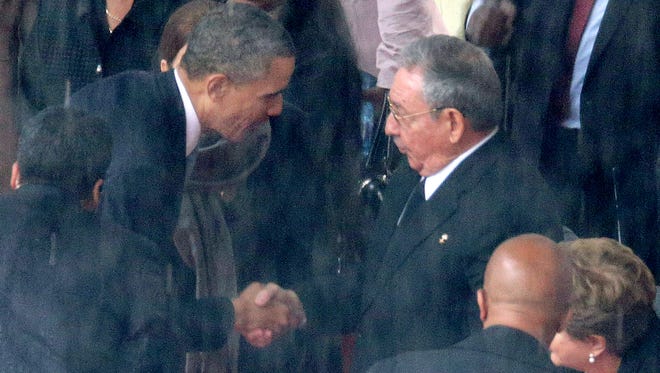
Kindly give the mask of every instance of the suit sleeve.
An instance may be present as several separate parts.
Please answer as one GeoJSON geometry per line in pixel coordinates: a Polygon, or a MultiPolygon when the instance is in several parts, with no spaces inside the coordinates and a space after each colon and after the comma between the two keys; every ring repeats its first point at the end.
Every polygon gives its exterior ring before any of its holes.
{"type": "Polygon", "coordinates": [[[122,332],[116,336],[119,350],[128,370],[135,371],[151,371],[174,366],[183,359],[185,351],[207,351],[219,348],[224,345],[228,334],[233,330],[234,318],[233,304],[226,298],[213,298],[199,299],[181,294],[173,283],[171,265],[163,262],[157,246],[145,240],[151,246],[134,247],[123,246],[123,254],[118,266],[120,268],[108,282],[105,300],[114,317],[116,328],[122,332]]]}

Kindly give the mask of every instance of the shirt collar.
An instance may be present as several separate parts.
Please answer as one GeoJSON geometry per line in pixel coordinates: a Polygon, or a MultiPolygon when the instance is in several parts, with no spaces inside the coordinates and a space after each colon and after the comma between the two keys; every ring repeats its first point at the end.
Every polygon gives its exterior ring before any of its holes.
{"type": "Polygon", "coordinates": [[[497,126],[494,130],[483,139],[475,145],[463,153],[453,160],[446,166],[437,173],[426,178],[425,185],[425,199],[428,200],[433,194],[444,182],[455,169],[469,156],[494,136],[499,131],[497,126]]]}
{"type": "Polygon", "coordinates": [[[199,141],[201,134],[201,125],[189,95],[178,73],[178,69],[174,69],[174,73],[175,79],[183,102],[186,120],[186,156],[190,155],[196,147],[199,141]]]}

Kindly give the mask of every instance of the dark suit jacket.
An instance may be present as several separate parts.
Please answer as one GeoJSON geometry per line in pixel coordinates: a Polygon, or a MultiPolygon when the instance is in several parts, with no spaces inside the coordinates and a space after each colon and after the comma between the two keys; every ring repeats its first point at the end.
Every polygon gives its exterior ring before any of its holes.
{"type": "Polygon", "coordinates": [[[167,262],[153,243],[119,226],[111,225],[101,226],[95,214],[80,210],[78,201],[68,199],[63,191],[52,186],[27,184],[21,187],[17,192],[0,197],[0,246],[3,257],[1,269],[2,278],[0,344],[0,371],[181,371],[185,350],[216,348],[224,342],[226,331],[231,329],[233,322],[232,307],[228,300],[205,299],[198,301],[176,294],[177,288],[168,284],[167,262]]]}
{"type": "Polygon", "coordinates": [[[98,297],[101,287],[101,274],[107,262],[98,257],[98,223],[92,215],[71,209],[71,203],[60,189],[43,185],[24,185],[16,192],[0,196],[0,247],[2,258],[1,272],[2,308],[2,371],[50,371],[55,372],[76,370],[80,371],[103,367],[115,358],[108,333],[102,333],[97,328],[102,313],[98,297]]]}
{"type": "Polygon", "coordinates": [[[370,368],[369,372],[378,373],[459,373],[470,372],[509,373],[560,372],[565,370],[555,367],[551,361],[547,349],[532,336],[522,331],[504,326],[493,326],[472,335],[466,339],[446,349],[408,352],[379,362],[370,368]]]}
{"type": "Polygon", "coordinates": [[[109,124],[113,139],[112,159],[103,188],[102,212],[105,217],[147,237],[164,248],[165,254],[174,259],[178,256],[173,246],[172,235],[176,223],[185,177],[185,114],[182,101],[172,72],[164,73],[150,73],[133,71],[114,76],[89,85],[73,96],[71,104],[106,120],[109,124]]]}
{"type": "MultiPolygon", "coordinates": [[[[603,196],[598,196],[600,205],[610,204],[610,210],[603,210],[609,220],[613,220],[614,200],[612,189],[612,167],[618,168],[619,204],[624,243],[633,248],[653,270],[658,237],[657,203],[655,170],[660,122],[660,19],[657,15],[657,2],[652,0],[629,1],[625,0],[610,0],[602,21],[589,62],[582,91],[580,116],[585,147],[583,151],[595,161],[591,171],[595,174],[604,173],[603,180],[596,182],[607,186],[603,196]]],[[[539,162],[544,144],[552,127],[547,119],[550,114],[550,94],[564,63],[564,45],[574,0],[553,1],[521,1],[511,46],[512,50],[511,94],[508,108],[512,138],[521,149],[524,156],[535,163],[539,162]]],[[[615,221],[611,222],[612,232],[600,232],[614,237],[615,221]]]]}
{"type": "Polygon", "coordinates": [[[132,9],[119,26],[110,35],[105,12],[105,1],[97,0],[50,0],[39,1],[36,17],[30,31],[21,42],[19,70],[21,93],[31,113],[52,105],[61,105],[64,101],[66,81],[71,83],[71,92],[75,92],[87,84],[129,69],[149,70],[153,67],[162,30],[171,13],[187,0],[168,0],[164,1],[142,0],[135,0],[132,9]]]}
{"type": "MultiPolygon", "coordinates": [[[[173,72],[155,73],[132,71],[119,74],[86,86],[72,97],[72,106],[81,108],[106,120],[109,124],[113,139],[112,159],[103,188],[104,197],[101,208],[104,220],[117,223],[152,240],[160,247],[160,252],[146,251],[137,253],[135,258],[122,262],[127,266],[125,276],[144,277],[155,290],[131,289],[132,284],[126,281],[127,290],[146,297],[157,295],[168,296],[183,305],[178,307],[194,307],[199,320],[224,320],[219,323],[205,323],[207,327],[214,326],[208,336],[213,336],[212,340],[196,338],[183,340],[182,345],[190,349],[207,349],[211,346],[221,345],[224,341],[224,333],[232,328],[233,308],[227,299],[194,301],[195,291],[195,273],[183,263],[173,243],[173,232],[177,222],[185,178],[186,161],[185,154],[185,113],[173,72]],[[159,273],[172,273],[168,279],[152,274],[159,273]],[[176,285],[174,289],[167,289],[168,283],[176,285]],[[130,263],[145,263],[142,267],[134,265],[130,263]],[[145,274],[141,268],[152,269],[145,274]],[[215,330],[215,326],[221,326],[222,331],[215,330]]],[[[183,357],[183,351],[179,348],[177,357],[183,357]]],[[[164,313],[163,309],[156,309],[156,313],[164,313]]],[[[166,332],[158,331],[160,337],[166,332]]]]}
{"type": "Polygon", "coordinates": [[[550,195],[539,174],[511,155],[510,146],[503,133],[499,133],[461,163],[429,200],[413,213],[410,220],[397,228],[396,222],[411,191],[419,180],[419,176],[407,166],[401,166],[387,187],[377,224],[368,247],[364,267],[364,285],[359,327],[360,336],[357,341],[354,371],[362,371],[376,361],[407,350],[436,349],[451,345],[467,337],[471,330],[480,328],[475,298],[476,291],[482,284],[484,270],[490,255],[497,245],[506,239],[519,234],[533,232],[544,234],[555,239],[561,239],[560,228],[550,195]]]}
{"type": "MultiPolygon", "coordinates": [[[[656,2],[648,0],[634,1],[610,0],[601,25],[588,66],[581,98],[581,121],[586,136],[592,136],[597,142],[595,151],[602,155],[603,161],[615,164],[628,161],[631,152],[650,151],[657,147],[658,124],[660,120],[658,106],[660,98],[658,52],[660,34],[658,20],[654,13],[656,2]],[[638,149],[644,144],[652,147],[648,149],[638,149]]],[[[533,1],[524,6],[514,41],[514,70],[511,105],[511,122],[514,140],[520,140],[531,158],[539,159],[549,106],[550,91],[561,71],[564,59],[564,48],[573,0],[561,0],[554,2],[533,1]]]]}

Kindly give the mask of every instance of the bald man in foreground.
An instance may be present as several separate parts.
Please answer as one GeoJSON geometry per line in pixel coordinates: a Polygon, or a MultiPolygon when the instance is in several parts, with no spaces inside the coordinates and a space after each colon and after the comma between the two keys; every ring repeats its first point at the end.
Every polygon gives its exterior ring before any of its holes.
{"type": "Polygon", "coordinates": [[[569,275],[566,271],[563,259],[555,248],[555,242],[543,236],[535,234],[525,234],[511,238],[499,245],[492,255],[486,267],[483,287],[476,293],[484,330],[447,349],[409,352],[380,362],[373,366],[368,372],[413,372],[417,373],[430,372],[553,372],[566,371],[554,367],[549,358],[547,348],[565,315],[570,288],[569,275]]]}

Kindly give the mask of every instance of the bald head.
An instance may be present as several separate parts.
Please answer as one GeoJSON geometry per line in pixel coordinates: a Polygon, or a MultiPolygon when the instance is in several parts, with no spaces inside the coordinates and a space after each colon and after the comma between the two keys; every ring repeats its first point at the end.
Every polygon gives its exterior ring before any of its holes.
{"type": "Polygon", "coordinates": [[[503,325],[523,330],[548,346],[557,329],[566,310],[570,284],[570,279],[564,257],[556,248],[555,242],[543,236],[534,234],[526,234],[509,239],[499,245],[492,255],[487,265],[484,277],[484,285],[478,296],[482,319],[484,326],[503,325]]]}

